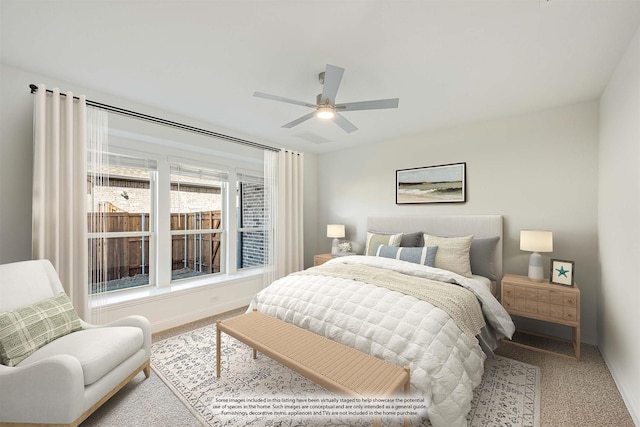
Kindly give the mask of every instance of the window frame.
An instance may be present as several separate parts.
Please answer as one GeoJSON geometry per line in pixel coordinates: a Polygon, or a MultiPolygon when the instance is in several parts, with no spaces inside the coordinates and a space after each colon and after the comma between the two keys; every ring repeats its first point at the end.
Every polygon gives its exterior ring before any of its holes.
{"type": "MultiPolygon", "coordinates": [[[[225,242],[228,234],[228,225],[225,219],[228,216],[225,208],[228,204],[225,202],[228,197],[228,189],[229,183],[228,178],[228,171],[220,170],[219,166],[214,169],[215,165],[204,167],[200,165],[193,165],[191,160],[183,160],[177,161],[174,159],[169,161],[170,165],[170,180],[174,173],[173,165],[178,166],[178,174],[181,167],[192,169],[195,168],[204,169],[213,174],[223,174],[227,176],[224,180],[220,179],[220,196],[221,200],[220,213],[221,217],[220,228],[216,229],[192,229],[176,230],[170,228],[171,240],[173,245],[173,236],[195,236],[207,234],[218,234],[220,243],[220,271],[186,278],[175,279],[171,278],[170,283],[187,281],[196,277],[201,278],[212,275],[227,274],[226,257],[226,246],[225,242]]],[[[170,189],[169,198],[173,190],[170,189]]],[[[169,184],[174,185],[173,180],[169,184]]]]}
{"type": "MultiPolygon", "coordinates": [[[[168,292],[180,292],[200,286],[226,286],[240,278],[244,278],[263,274],[264,269],[260,267],[246,268],[239,271],[236,267],[237,234],[235,200],[235,193],[230,191],[232,183],[237,181],[236,171],[238,167],[248,170],[257,175],[263,174],[263,157],[256,155],[243,157],[212,149],[203,149],[195,145],[164,140],[158,142],[155,138],[118,130],[110,129],[110,137],[115,136],[114,140],[110,140],[108,152],[117,154],[154,160],[157,165],[154,180],[152,211],[155,234],[149,237],[149,258],[156,265],[149,270],[149,285],[111,291],[106,294],[108,304],[117,304],[136,299],[164,295],[168,292]],[[221,190],[222,205],[221,210],[223,230],[204,230],[221,233],[220,260],[221,272],[176,280],[171,280],[171,246],[172,232],[170,222],[171,174],[170,163],[182,163],[202,168],[228,171],[227,183],[221,190]]],[[[92,304],[96,303],[97,294],[89,294],[92,304]]],[[[202,230],[190,230],[189,233],[202,233],[202,230]]],[[[184,230],[177,230],[178,235],[184,230]]]]}
{"type": "MultiPolygon", "coordinates": [[[[109,147],[107,152],[102,155],[110,159],[135,159],[135,161],[129,161],[142,169],[138,164],[155,162],[155,168],[148,168],[149,176],[149,212],[148,231],[144,231],[144,224],[141,231],[111,232],[113,231],[91,231],[89,225],[89,221],[87,221],[87,246],[91,246],[91,241],[95,239],[100,239],[104,240],[137,237],[141,238],[143,264],[142,269],[144,272],[144,243],[144,238],[148,238],[149,248],[149,258],[148,283],[140,285],[106,291],[106,293],[111,293],[124,292],[135,289],[139,289],[156,286],[156,276],[157,246],[156,242],[157,238],[157,226],[155,209],[157,196],[157,183],[158,173],[157,169],[158,161],[144,153],[140,153],[133,151],[109,147]]],[[[95,207],[95,196],[93,192],[94,185],[88,183],[91,187],[91,205],[95,207]]],[[[88,287],[93,283],[87,283],[89,297],[93,297],[99,294],[100,291],[94,292],[88,287]]],[[[109,173],[101,175],[107,177],[108,181],[113,176],[109,173]]],[[[92,175],[87,167],[87,179],[92,175]]],[[[126,179],[126,177],[116,175],[117,178],[126,179]]],[[[116,163],[120,164],[122,162],[118,161],[116,163]]]]}
{"type": "MultiPolygon", "coordinates": [[[[242,233],[263,232],[263,239],[266,239],[267,231],[267,225],[264,216],[264,203],[265,191],[264,174],[263,172],[244,170],[236,170],[236,179],[237,205],[236,214],[239,215],[242,209],[242,201],[243,197],[242,184],[257,184],[262,185],[263,191],[263,225],[260,227],[244,227],[240,225],[240,218],[238,215],[236,231],[238,246],[236,254],[237,256],[236,261],[237,269],[240,271],[256,268],[263,268],[265,264],[266,260],[263,253],[263,259],[262,264],[244,267],[240,267],[241,261],[241,254],[242,248],[239,244],[240,237],[242,233]]],[[[266,250],[266,246],[263,250],[266,250]]]]}

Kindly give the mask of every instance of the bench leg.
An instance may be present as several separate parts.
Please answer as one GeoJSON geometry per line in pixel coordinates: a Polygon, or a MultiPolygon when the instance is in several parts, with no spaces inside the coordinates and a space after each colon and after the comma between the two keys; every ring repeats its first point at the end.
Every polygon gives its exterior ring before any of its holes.
{"type": "MultiPolygon", "coordinates": [[[[410,394],[410,367],[408,366],[404,366],[403,368],[407,374],[407,380],[404,386],[404,394],[407,398],[410,394]]],[[[410,422],[409,418],[405,416],[404,419],[404,424],[403,422],[404,427],[408,427],[410,426],[410,422]]]]}
{"type": "Polygon", "coordinates": [[[255,349],[253,349],[253,359],[256,359],[257,357],[257,350],[255,349]]]}
{"type": "Polygon", "coordinates": [[[220,349],[221,341],[221,332],[219,328],[220,320],[217,320],[216,331],[216,377],[220,378],[221,356],[221,347],[220,349]]]}

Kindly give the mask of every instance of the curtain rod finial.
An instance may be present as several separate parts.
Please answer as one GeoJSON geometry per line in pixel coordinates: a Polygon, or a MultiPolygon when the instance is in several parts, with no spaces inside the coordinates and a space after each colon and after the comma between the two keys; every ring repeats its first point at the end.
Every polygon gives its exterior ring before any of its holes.
{"type": "Polygon", "coordinates": [[[38,88],[35,84],[30,84],[29,86],[31,90],[31,92],[32,94],[37,92],[38,88]]]}

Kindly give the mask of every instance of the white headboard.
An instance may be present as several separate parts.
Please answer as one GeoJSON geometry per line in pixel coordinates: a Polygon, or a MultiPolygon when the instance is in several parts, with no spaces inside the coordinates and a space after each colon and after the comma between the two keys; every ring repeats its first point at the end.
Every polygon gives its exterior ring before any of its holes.
{"type": "Polygon", "coordinates": [[[420,216],[367,217],[367,230],[372,230],[384,232],[402,232],[406,233],[421,232],[443,237],[455,237],[473,234],[476,238],[485,238],[499,236],[500,238],[496,246],[494,257],[494,270],[499,284],[503,274],[503,217],[499,215],[424,215],[420,216]]]}

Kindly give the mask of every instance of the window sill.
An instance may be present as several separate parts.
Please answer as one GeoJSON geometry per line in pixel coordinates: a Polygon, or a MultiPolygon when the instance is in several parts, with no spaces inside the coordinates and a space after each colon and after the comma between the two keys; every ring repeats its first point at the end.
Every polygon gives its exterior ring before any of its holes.
{"type": "Polygon", "coordinates": [[[141,300],[159,299],[200,290],[205,287],[214,288],[226,286],[238,281],[257,277],[263,275],[263,268],[249,268],[245,270],[239,271],[232,275],[222,274],[179,280],[166,287],[146,286],[134,289],[121,290],[109,292],[102,296],[93,295],[89,297],[89,305],[93,309],[99,306],[107,307],[139,302],[141,300]]]}

